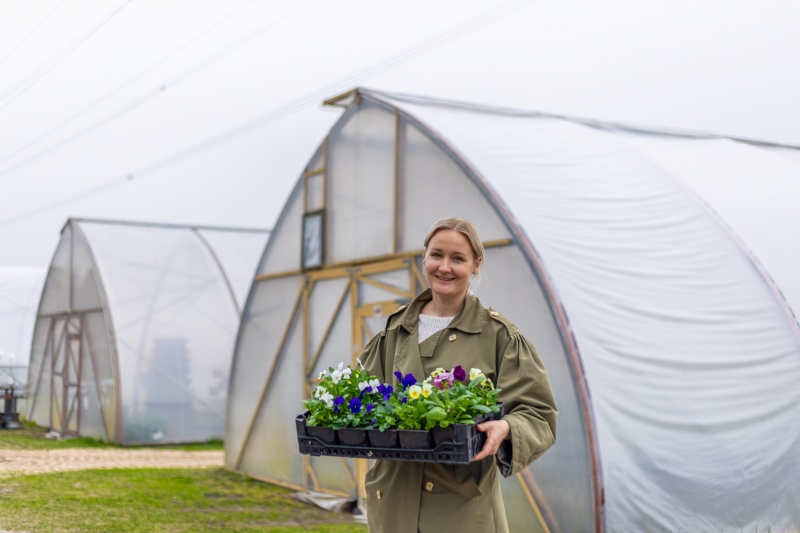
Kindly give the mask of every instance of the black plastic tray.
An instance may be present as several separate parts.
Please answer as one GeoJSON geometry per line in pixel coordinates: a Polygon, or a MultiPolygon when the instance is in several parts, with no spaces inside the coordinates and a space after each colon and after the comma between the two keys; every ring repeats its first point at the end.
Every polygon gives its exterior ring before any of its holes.
{"type": "MultiPolygon", "coordinates": [[[[433,448],[420,449],[396,448],[385,448],[369,446],[350,446],[338,444],[327,444],[316,437],[307,434],[306,427],[306,419],[308,411],[296,416],[296,428],[300,453],[315,456],[332,456],[358,458],[402,461],[429,462],[452,464],[468,464],[482,449],[486,438],[485,434],[477,430],[476,425],[460,424],[454,424],[455,439],[443,442],[433,448]]],[[[502,402],[497,404],[501,411],[495,413],[490,413],[476,420],[477,423],[500,419],[504,414],[504,407],[502,402]]]]}

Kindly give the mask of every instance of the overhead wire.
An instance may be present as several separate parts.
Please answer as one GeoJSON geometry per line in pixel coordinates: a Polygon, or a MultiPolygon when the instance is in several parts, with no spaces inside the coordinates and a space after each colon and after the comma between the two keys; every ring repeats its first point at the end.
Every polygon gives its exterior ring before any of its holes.
{"type": "Polygon", "coordinates": [[[26,36],[13,47],[8,52],[0,61],[0,66],[18,49],[51,17],[65,2],[67,0],[61,0],[57,5],[46,14],[44,18],[42,18],[26,36]]]}
{"type": "Polygon", "coordinates": [[[16,8],[12,10],[12,11],[0,25],[0,29],[2,29],[8,22],[26,2],[28,0],[22,0],[17,6],[16,8]]]}
{"type": "Polygon", "coordinates": [[[196,42],[240,12],[256,0],[247,0],[221,18],[162,57],[99,98],[35,138],[27,142],[13,151],[0,158],[0,164],[23,152],[71,123],[132,84],[196,42]]]}
{"type": "MultiPolygon", "coordinates": [[[[284,21],[317,0],[305,0],[296,4],[290,9],[285,10],[275,19],[240,39],[233,44],[218,52],[209,59],[198,62],[187,70],[139,96],[69,136],[7,167],[0,169],[0,177],[7,175],[27,166],[116,120],[160,95],[208,67],[284,21]]],[[[19,149],[13,153],[2,158],[0,162],[4,161],[19,153],[19,149]]]]}
{"type": "Polygon", "coordinates": [[[31,73],[31,75],[21,81],[0,97],[0,111],[2,111],[61,63],[65,59],[103,27],[126,7],[133,0],[123,0],[123,3],[102,19],[80,37],[74,41],[64,50],[54,55],[51,59],[36,70],[31,73]]]}
{"type": "Polygon", "coordinates": [[[344,87],[348,87],[397,67],[446,44],[504,18],[530,5],[536,0],[509,0],[501,6],[486,11],[431,38],[387,59],[319,88],[256,118],[173,154],[141,167],[123,176],[119,176],[77,194],[15,216],[0,220],[0,227],[41,215],[73,203],[103,194],[127,184],[136,178],[140,179],[249,133],[316,103],[322,98],[344,87]]]}

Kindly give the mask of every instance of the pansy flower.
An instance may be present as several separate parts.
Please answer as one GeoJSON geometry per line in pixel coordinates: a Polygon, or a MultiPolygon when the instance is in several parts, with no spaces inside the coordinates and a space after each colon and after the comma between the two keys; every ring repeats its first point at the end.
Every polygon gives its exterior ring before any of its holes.
{"type": "Polygon", "coordinates": [[[339,406],[343,404],[345,401],[344,397],[339,396],[338,398],[337,396],[333,402],[334,404],[334,411],[338,413],[339,411],[339,406]]]}
{"type": "Polygon", "coordinates": [[[426,398],[428,398],[429,397],[431,393],[433,388],[431,384],[429,383],[423,383],[422,388],[421,394],[426,398]]]}
{"type": "Polygon", "coordinates": [[[374,404],[372,403],[368,403],[366,407],[366,413],[370,413],[374,408],[374,404]]]}
{"type": "Polygon", "coordinates": [[[404,376],[400,371],[395,371],[394,374],[400,382],[404,388],[408,388],[416,383],[416,379],[410,372],[404,376]]]}
{"type": "Polygon", "coordinates": [[[454,378],[453,374],[449,372],[442,372],[434,377],[434,385],[441,390],[448,387],[452,385],[454,378]]]}
{"type": "Polygon", "coordinates": [[[422,392],[422,388],[421,387],[416,385],[411,385],[408,390],[408,395],[413,399],[418,399],[422,392]]]}
{"type": "Polygon", "coordinates": [[[462,366],[458,365],[453,369],[452,373],[455,379],[462,382],[466,379],[466,372],[462,366]]]}
{"type": "Polygon", "coordinates": [[[483,375],[482,371],[478,368],[472,368],[470,371],[470,381],[472,381],[479,377],[483,375]]]}
{"type": "Polygon", "coordinates": [[[349,403],[349,407],[351,412],[354,413],[360,413],[362,406],[361,400],[358,398],[352,398],[349,403]]]}
{"type": "Polygon", "coordinates": [[[377,386],[377,391],[381,394],[382,394],[385,401],[388,401],[393,391],[393,387],[390,385],[386,384],[382,384],[377,386]]]}
{"type": "Polygon", "coordinates": [[[320,400],[326,403],[327,408],[332,408],[334,404],[333,401],[334,398],[332,394],[325,392],[320,396],[320,400]]]}

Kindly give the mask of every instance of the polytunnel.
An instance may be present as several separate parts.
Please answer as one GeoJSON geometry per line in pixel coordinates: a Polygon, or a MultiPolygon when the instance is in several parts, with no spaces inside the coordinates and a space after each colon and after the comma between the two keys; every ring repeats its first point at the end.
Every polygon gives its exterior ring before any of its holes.
{"type": "Polygon", "coordinates": [[[27,382],[29,352],[38,301],[41,293],[45,270],[41,268],[19,267],[0,267],[0,386],[7,384],[9,379],[13,380],[17,387],[23,387],[27,382]]]}
{"type": "Polygon", "coordinates": [[[346,108],[298,179],[263,254],[243,314],[232,366],[225,443],[227,468],[288,487],[362,497],[367,462],[299,455],[293,422],[319,371],[340,361],[354,361],[367,340],[385,326],[387,315],[422,291],[421,260],[423,238],[436,219],[461,216],[474,222],[486,245],[486,281],[477,292],[483,303],[509,316],[537,348],[547,368],[559,410],[557,444],[517,477],[500,481],[511,531],[568,533],[579,531],[796,531],[800,525],[800,330],[792,310],[800,308],[800,243],[791,229],[800,227],[800,152],[791,147],[708,134],[638,127],[359,89],[325,102],[346,108]]]}
{"type": "Polygon", "coordinates": [[[32,339],[27,417],[62,434],[86,436],[120,444],[171,443],[204,441],[223,436],[229,369],[242,306],[269,233],[265,230],[139,223],[72,218],[65,223],[44,284],[32,339]]]}

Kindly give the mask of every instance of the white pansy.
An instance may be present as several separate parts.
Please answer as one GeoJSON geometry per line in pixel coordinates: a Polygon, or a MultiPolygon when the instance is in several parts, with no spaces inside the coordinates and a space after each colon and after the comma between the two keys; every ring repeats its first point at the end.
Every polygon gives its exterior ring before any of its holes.
{"type": "Polygon", "coordinates": [[[315,398],[320,399],[321,395],[327,392],[325,388],[321,386],[317,386],[314,395],[315,398]]]}
{"type": "Polygon", "coordinates": [[[338,371],[343,371],[344,367],[344,362],[340,362],[337,368],[338,371]]]}
{"type": "Polygon", "coordinates": [[[348,366],[347,368],[346,368],[342,370],[342,373],[345,378],[345,379],[349,379],[350,376],[352,371],[348,366]]]}
{"type": "Polygon", "coordinates": [[[322,394],[320,398],[324,403],[325,401],[327,408],[332,408],[333,406],[333,401],[334,397],[332,394],[325,392],[327,393],[322,394]]]}
{"type": "Polygon", "coordinates": [[[360,391],[362,391],[366,388],[370,386],[370,385],[367,381],[363,381],[363,382],[358,383],[358,387],[360,391]]]}
{"type": "Polygon", "coordinates": [[[482,371],[478,368],[472,368],[470,371],[470,381],[471,381],[483,375],[482,371]]]}
{"type": "Polygon", "coordinates": [[[342,372],[339,370],[335,370],[331,373],[331,377],[334,384],[336,384],[341,380],[342,376],[342,372]]]}
{"type": "Polygon", "coordinates": [[[322,370],[319,375],[319,379],[322,379],[327,376],[328,373],[327,370],[322,370]]]}
{"type": "Polygon", "coordinates": [[[380,380],[378,379],[373,379],[369,381],[368,385],[374,389],[372,390],[377,390],[377,387],[380,386],[380,380]]]}

